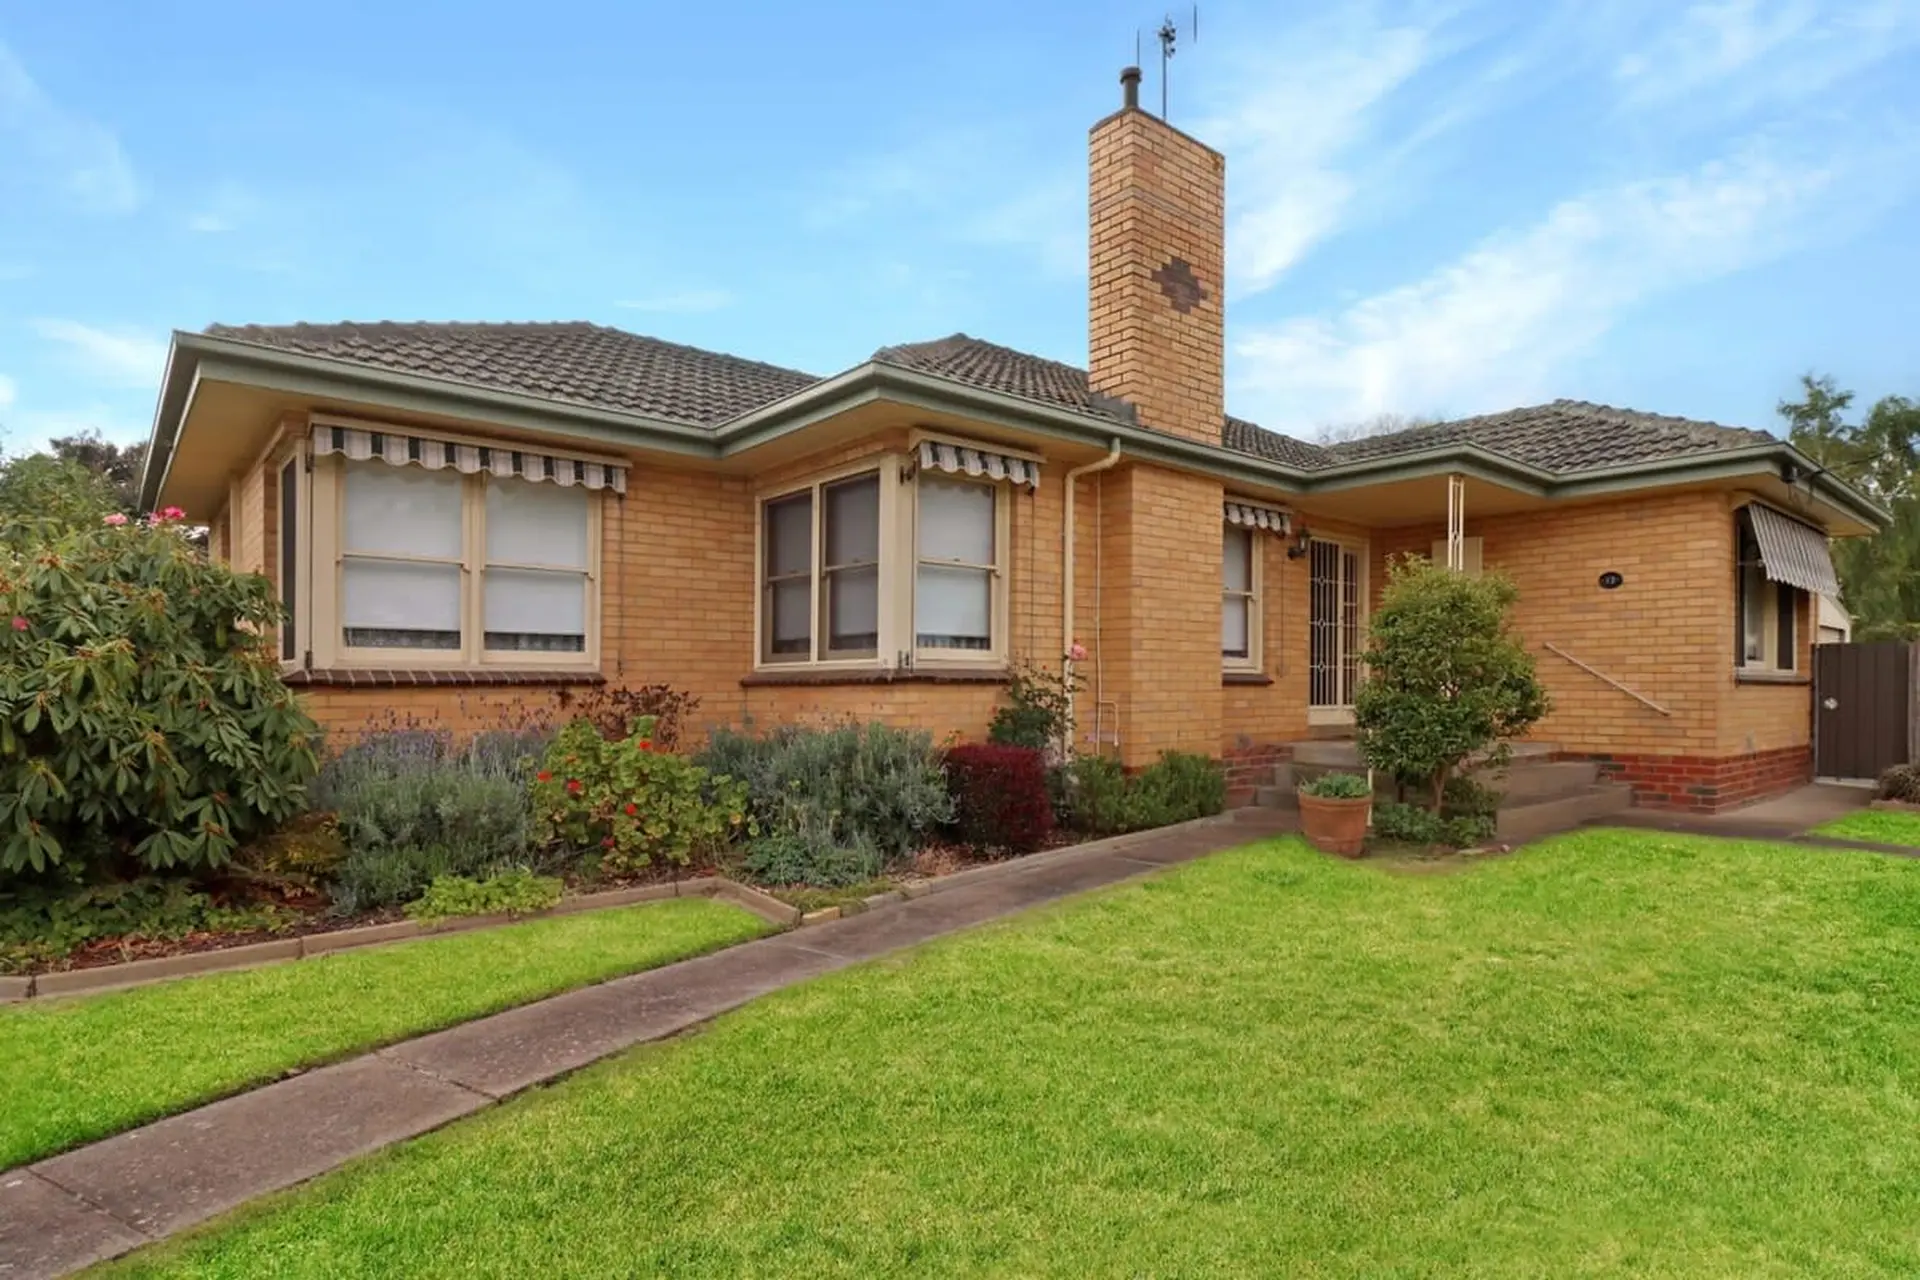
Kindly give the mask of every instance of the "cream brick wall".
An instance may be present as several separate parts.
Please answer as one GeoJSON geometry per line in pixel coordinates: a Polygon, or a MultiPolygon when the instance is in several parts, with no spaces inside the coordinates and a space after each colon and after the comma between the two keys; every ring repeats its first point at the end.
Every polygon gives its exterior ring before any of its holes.
{"type": "MultiPolygon", "coordinates": [[[[1807,745],[1810,729],[1807,687],[1737,685],[1734,678],[1733,522],[1726,496],[1712,492],[1650,494],[1613,503],[1478,521],[1468,512],[1467,533],[1483,539],[1483,563],[1512,577],[1521,595],[1513,616],[1555,701],[1555,709],[1533,736],[1578,752],[1713,757],[1807,745]],[[1550,642],[1671,711],[1661,715],[1541,647],[1550,642]],[[1600,589],[1597,579],[1611,570],[1625,579],[1617,590],[1600,589]]],[[[1376,539],[1376,584],[1384,582],[1384,558],[1404,551],[1425,554],[1445,530],[1440,525],[1396,531],[1376,539]]],[[[1808,632],[1802,612],[1800,670],[1807,671],[1808,632]]]]}
{"type": "Polygon", "coordinates": [[[1094,390],[1135,405],[1143,425],[1215,444],[1221,439],[1224,411],[1224,157],[1142,111],[1127,108],[1095,125],[1090,140],[1090,215],[1089,382],[1094,390]],[[1177,260],[1185,263],[1201,294],[1187,310],[1176,306],[1159,279],[1177,260]]]}

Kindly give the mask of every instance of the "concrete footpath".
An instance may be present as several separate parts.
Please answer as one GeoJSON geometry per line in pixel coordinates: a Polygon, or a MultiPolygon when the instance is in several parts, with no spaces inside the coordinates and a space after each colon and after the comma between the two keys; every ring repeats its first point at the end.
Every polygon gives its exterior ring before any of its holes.
{"type": "Polygon", "coordinates": [[[1220,850],[1295,829],[1292,814],[1257,809],[1088,845],[967,874],[923,897],[556,996],[285,1079],[0,1175],[0,1280],[59,1276],[183,1231],[251,1200],[317,1176],[358,1157],[423,1133],[635,1045],[668,1037],[775,990],[1069,895],[1145,875],[1220,850]]]}

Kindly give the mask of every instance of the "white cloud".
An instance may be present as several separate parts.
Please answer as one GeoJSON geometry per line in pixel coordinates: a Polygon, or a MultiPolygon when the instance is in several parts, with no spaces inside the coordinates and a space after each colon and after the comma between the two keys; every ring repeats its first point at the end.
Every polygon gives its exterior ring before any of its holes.
{"type": "Polygon", "coordinates": [[[958,229],[959,238],[972,243],[1021,247],[1034,254],[1045,271],[1056,276],[1084,276],[1088,266],[1087,245],[1088,215],[1084,174],[1077,171],[1036,182],[1023,189],[1016,188],[971,217],[958,229]]]}
{"type": "Polygon", "coordinates": [[[697,313],[721,310],[733,304],[733,295],[725,289],[709,288],[682,291],[616,301],[614,305],[624,309],[656,313],[697,313]]]}
{"type": "Polygon", "coordinates": [[[1229,270],[1242,293],[1256,293],[1271,286],[1317,242],[1336,229],[1363,181],[1354,170],[1366,164],[1384,106],[1440,52],[1438,21],[1380,22],[1372,5],[1336,6],[1325,17],[1282,33],[1275,43],[1249,53],[1211,96],[1210,116],[1194,126],[1197,134],[1230,157],[1229,270]]]}
{"type": "MultiPolygon", "coordinates": [[[[1297,430],[1397,411],[1468,414],[1552,397],[1555,378],[1629,310],[1650,299],[1776,258],[1816,235],[1832,235],[1844,219],[1874,216],[1850,180],[1864,172],[1911,171],[1914,147],[1899,154],[1831,156],[1814,165],[1756,148],[1678,175],[1597,189],[1561,202],[1533,226],[1500,233],[1420,280],[1367,297],[1330,316],[1300,317],[1246,332],[1235,345],[1236,388],[1270,407],[1260,420],[1297,430]]],[[[1883,191],[1882,201],[1898,200],[1900,192],[1883,191]]]]}
{"type": "Polygon", "coordinates": [[[141,192],[131,166],[115,135],[102,124],[61,107],[43,91],[8,47],[0,43],[0,170],[24,177],[28,182],[49,184],[69,202],[92,213],[119,214],[129,213],[140,204],[141,192]]]}
{"type": "Polygon", "coordinates": [[[17,396],[17,383],[5,375],[0,375],[0,411],[6,410],[13,404],[17,396]]]}
{"type": "Polygon", "coordinates": [[[88,373],[104,380],[132,386],[148,386],[157,383],[166,362],[167,342],[146,332],[123,328],[105,329],[65,319],[38,319],[31,322],[33,328],[42,338],[65,346],[88,373]]]}
{"type": "Polygon", "coordinates": [[[1626,107],[1664,108],[1687,99],[1708,115],[1747,111],[1768,103],[1808,99],[1832,89],[1864,69],[1920,43],[1920,0],[1840,0],[1824,5],[1805,0],[1706,0],[1686,7],[1648,43],[1621,56],[1612,70],[1626,107]]]}

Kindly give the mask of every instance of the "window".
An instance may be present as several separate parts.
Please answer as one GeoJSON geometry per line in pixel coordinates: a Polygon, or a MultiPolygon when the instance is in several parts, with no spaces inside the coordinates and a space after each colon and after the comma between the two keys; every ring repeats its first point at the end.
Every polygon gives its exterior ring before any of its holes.
{"type": "Polygon", "coordinates": [[[1253,528],[1224,525],[1223,575],[1222,650],[1223,665],[1230,668],[1252,668],[1258,665],[1260,558],[1253,528]]]}
{"type": "MultiPolygon", "coordinates": [[[[501,666],[589,666],[598,656],[596,579],[599,507],[594,489],[505,475],[321,456],[313,467],[311,581],[304,588],[313,622],[302,630],[316,666],[432,667],[501,666]]],[[[291,591],[294,557],[282,550],[283,593],[291,591]]]]}
{"type": "Polygon", "coordinates": [[[1806,593],[1785,583],[1776,583],[1768,578],[1750,515],[1744,510],[1736,513],[1736,666],[1746,670],[1794,671],[1797,660],[1797,620],[1806,593]]]}
{"type": "Polygon", "coordinates": [[[851,664],[892,667],[976,666],[1004,662],[1006,649],[1006,581],[1012,478],[984,475],[978,479],[889,454],[885,463],[821,476],[803,488],[770,494],[760,501],[758,648],[762,665],[851,664]]]}
{"type": "Polygon", "coordinates": [[[805,661],[811,657],[812,559],[812,490],[765,505],[764,516],[765,578],[763,624],[765,633],[764,656],[769,661],[805,661]]]}
{"type": "MultiPolygon", "coordinates": [[[[299,577],[297,565],[299,541],[299,482],[302,457],[297,453],[283,464],[280,471],[278,564],[280,584],[280,596],[287,613],[280,626],[280,656],[283,662],[293,662],[298,656],[297,618],[299,577]]],[[[225,558],[224,537],[220,555],[225,558]]]]}
{"type": "Polygon", "coordinates": [[[917,559],[914,595],[914,628],[918,650],[983,652],[993,650],[994,585],[997,574],[997,486],[923,473],[918,479],[917,559]]]}
{"type": "Polygon", "coordinates": [[[877,654],[879,627],[880,485],[878,473],[827,486],[823,492],[822,616],[828,657],[872,657],[877,654]]]}
{"type": "Polygon", "coordinates": [[[762,517],[762,659],[770,663],[877,658],[880,627],[881,473],[867,472],[765,502],[762,517]],[[822,638],[815,653],[815,633],[822,638]],[[817,582],[818,618],[815,612],[817,582]]]}
{"type": "Polygon", "coordinates": [[[458,473],[372,463],[349,466],[344,473],[341,531],[342,643],[349,648],[428,650],[457,654],[463,649],[462,598],[464,547],[463,477],[458,473]]]}
{"type": "Polygon", "coordinates": [[[482,585],[483,646],[489,652],[584,653],[586,649],[589,548],[589,506],[585,492],[546,483],[506,482],[485,485],[486,556],[482,585]]]}

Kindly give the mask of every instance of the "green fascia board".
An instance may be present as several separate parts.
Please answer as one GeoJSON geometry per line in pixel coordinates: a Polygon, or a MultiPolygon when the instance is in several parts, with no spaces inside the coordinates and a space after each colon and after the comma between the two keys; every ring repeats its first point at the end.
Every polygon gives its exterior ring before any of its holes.
{"type": "Polygon", "coordinates": [[[873,360],[711,428],[387,370],[204,335],[176,332],[158,406],[140,498],[151,506],[170,464],[173,440],[199,378],[244,382],[286,392],[434,415],[464,417],[560,438],[664,451],[713,461],[740,455],[866,404],[882,401],[952,414],[1031,435],[1107,449],[1117,442],[1128,456],[1200,472],[1233,483],[1302,496],[1457,473],[1546,499],[1593,496],[1743,475],[1778,475],[1781,464],[1792,462],[1822,497],[1861,523],[1877,529],[1890,519],[1883,509],[1822,471],[1786,441],[1570,473],[1553,473],[1471,444],[1351,462],[1309,471],[1102,416],[1040,402],[873,360]]]}

